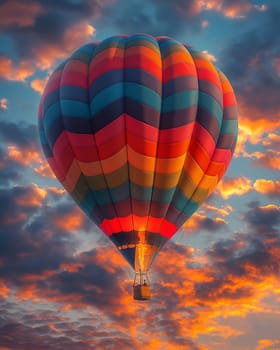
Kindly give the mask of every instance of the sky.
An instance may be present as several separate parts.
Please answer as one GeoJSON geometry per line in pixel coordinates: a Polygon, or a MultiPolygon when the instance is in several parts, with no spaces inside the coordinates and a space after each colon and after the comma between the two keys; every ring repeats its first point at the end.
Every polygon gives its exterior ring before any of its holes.
{"type": "Polygon", "coordinates": [[[279,1],[232,0],[172,0],[131,1],[109,0],[62,0],[58,1],[28,0],[0,0],[0,350],[120,349],[183,350],[265,350],[280,349],[280,133],[280,5],[279,1]],[[167,35],[205,52],[215,65],[226,74],[235,89],[239,113],[239,136],[235,154],[230,167],[212,195],[163,248],[153,265],[150,275],[152,283],[152,299],[148,302],[136,302],[132,297],[133,272],[114,246],[75,204],[52,174],[42,154],[37,132],[37,112],[40,99],[46,80],[56,66],[77,48],[91,41],[97,41],[116,34],[130,34],[144,32],[154,35],[167,35]]]}

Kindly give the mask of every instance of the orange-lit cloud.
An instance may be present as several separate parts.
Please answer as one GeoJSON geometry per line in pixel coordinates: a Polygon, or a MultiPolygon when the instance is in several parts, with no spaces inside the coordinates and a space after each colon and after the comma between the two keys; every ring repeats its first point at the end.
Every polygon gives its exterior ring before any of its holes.
{"type": "MultiPolygon", "coordinates": [[[[24,82],[27,78],[31,77],[36,71],[36,69],[46,70],[47,69],[53,70],[56,63],[60,60],[64,59],[77,48],[86,43],[91,39],[95,32],[94,27],[84,20],[66,29],[62,36],[62,43],[57,44],[57,43],[44,42],[38,43],[32,48],[33,57],[23,59],[16,65],[12,60],[12,59],[6,56],[0,56],[0,77],[9,80],[24,82]]],[[[41,93],[45,83],[44,79],[34,79],[31,83],[31,87],[37,92],[41,93]]]]}
{"type": "Polygon", "coordinates": [[[265,11],[267,9],[265,5],[258,6],[254,5],[248,1],[236,2],[237,3],[232,2],[228,2],[219,0],[212,0],[208,1],[206,0],[202,0],[204,1],[199,1],[201,8],[208,10],[222,12],[225,17],[232,18],[243,18],[249,12],[253,10],[261,11],[265,11]]]}
{"type": "Polygon", "coordinates": [[[245,177],[241,177],[233,178],[226,177],[222,179],[222,180],[219,184],[216,189],[216,192],[221,195],[222,198],[227,199],[234,195],[241,196],[248,193],[252,190],[252,184],[250,179],[245,177]]]}
{"type": "Polygon", "coordinates": [[[6,299],[8,296],[10,292],[10,288],[8,286],[4,281],[0,279],[0,297],[3,297],[1,298],[6,299]]]}
{"type": "Polygon", "coordinates": [[[252,154],[255,159],[255,163],[260,166],[263,167],[271,169],[279,170],[280,166],[280,151],[276,150],[274,151],[270,150],[272,151],[267,151],[266,153],[260,152],[255,152],[252,154]]]}
{"type": "Polygon", "coordinates": [[[8,100],[5,98],[1,98],[0,101],[0,109],[3,110],[7,110],[8,108],[8,100]]]}
{"type": "Polygon", "coordinates": [[[20,1],[10,0],[5,2],[0,5],[0,27],[4,28],[9,26],[20,27],[28,27],[33,26],[38,15],[42,13],[43,10],[41,4],[31,1],[27,3],[20,1]]]}
{"type": "Polygon", "coordinates": [[[60,213],[56,216],[54,216],[53,221],[55,225],[59,228],[71,233],[81,228],[83,224],[85,217],[81,210],[75,207],[69,213],[65,214],[60,214],[60,213]]]}
{"type": "Polygon", "coordinates": [[[40,94],[42,94],[47,81],[47,79],[35,79],[31,81],[30,85],[33,89],[34,90],[40,94]]]}
{"type": "Polygon", "coordinates": [[[43,43],[33,48],[33,52],[35,56],[36,60],[36,66],[43,70],[53,68],[54,64],[59,60],[63,59],[83,44],[87,42],[91,39],[95,32],[94,27],[88,23],[83,21],[70,27],[64,32],[62,40],[64,44],[56,45],[48,43],[43,43]]]}
{"type": "Polygon", "coordinates": [[[262,194],[265,194],[270,196],[274,196],[276,197],[280,195],[280,181],[276,181],[264,179],[257,179],[253,185],[254,189],[258,192],[262,194]]]}
{"type": "MultiPolygon", "coordinates": [[[[235,153],[235,156],[241,156],[253,158],[256,154],[248,153],[246,144],[249,143],[253,145],[261,145],[267,143],[269,139],[268,135],[272,135],[280,126],[280,122],[277,114],[280,110],[275,111],[275,114],[270,116],[270,118],[266,118],[261,115],[259,110],[255,110],[252,106],[250,110],[246,110],[245,114],[249,115],[250,117],[244,117],[241,112],[239,116],[239,124],[238,141],[235,153]],[[254,115],[254,119],[250,116],[254,115]],[[267,135],[264,137],[265,134],[269,134],[267,135]]],[[[244,108],[240,107],[241,111],[244,108]]]]}
{"type": "Polygon", "coordinates": [[[48,163],[47,162],[42,160],[40,163],[42,163],[38,166],[34,167],[34,172],[38,174],[43,177],[51,178],[55,178],[55,176],[48,163]]]}
{"type": "Polygon", "coordinates": [[[25,194],[19,194],[16,199],[16,204],[23,207],[28,206],[28,207],[32,206],[37,207],[42,205],[43,201],[46,197],[47,195],[47,190],[44,189],[37,186],[39,185],[32,183],[29,187],[29,191],[24,193],[25,194]]]}
{"type": "Polygon", "coordinates": [[[37,149],[33,148],[24,148],[22,149],[18,147],[20,146],[14,145],[8,145],[7,150],[8,148],[8,157],[19,164],[26,166],[29,166],[34,163],[40,163],[42,158],[40,153],[37,149]]]}
{"type": "Polygon", "coordinates": [[[0,78],[4,78],[4,79],[16,81],[20,81],[24,82],[27,78],[34,74],[35,70],[35,65],[31,61],[25,60],[20,61],[18,65],[15,66],[11,59],[7,57],[3,56],[0,56],[0,78]]]}
{"type": "Polygon", "coordinates": [[[258,345],[256,349],[257,350],[275,350],[280,348],[280,340],[274,339],[276,340],[270,339],[260,339],[262,340],[258,340],[258,345]]]}

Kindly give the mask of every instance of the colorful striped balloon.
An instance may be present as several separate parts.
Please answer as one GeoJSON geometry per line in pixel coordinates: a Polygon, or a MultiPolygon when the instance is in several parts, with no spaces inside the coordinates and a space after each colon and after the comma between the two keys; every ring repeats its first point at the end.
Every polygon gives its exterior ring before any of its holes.
{"type": "Polygon", "coordinates": [[[115,36],[101,42],[94,42],[82,47],[75,52],[53,72],[46,86],[39,108],[39,126],[42,148],[49,163],[58,179],[82,209],[114,243],[136,272],[147,272],[154,258],[160,249],[198,208],[213,190],[229,165],[237,139],[237,109],[235,95],[227,78],[213,66],[206,56],[171,38],[138,34],[130,36],[115,36]]]}

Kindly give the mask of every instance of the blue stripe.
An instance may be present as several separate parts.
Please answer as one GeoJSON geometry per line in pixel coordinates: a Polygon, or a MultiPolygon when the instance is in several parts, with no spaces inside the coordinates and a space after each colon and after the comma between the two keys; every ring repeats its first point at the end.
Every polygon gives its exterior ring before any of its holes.
{"type": "Polygon", "coordinates": [[[96,205],[93,193],[91,189],[88,189],[88,190],[84,198],[81,203],[79,203],[80,208],[89,216],[91,215],[94,210],[96,206],[96,205]]]}
{"type": "Polygon", "coordinates": [[[52,124],[58,119],[61,118],[61,112],[60,103],[59,101],[50,107],[49,107],[47,111],[44,112],[43,121],[43,126],[45,130],[46,134],[47,133],[52,124]]]}
{"type": "Polygon", "coordinates": [[[90,105],[91,113],[93,115],[99,112],[104,108],[113,102],[123,97],[124,87],[124,83],[121,82],[110,86],[108,88],[104,89],[92,98],[90,105]]]}
{"type": "Polygon", "coordinates": [[[238,124],[237,120],[223,120],[221,131],[221,134],[236,134],[237,132],[238,124]]]}
{"type": "Polygon", "coordinates": [[[171,112],[176,110],[185,109],[197,104],[198,102],[198,90],[185,90],[187,91],[182,91],[169,96],[163,100],[162,105],[162,113],[164,113],[171,112]]]}
{"type": "Polygon", "coordinates": [[[178,210],[183,213],[188,217],[189,217],[198,209],[199,205],[197,202],[192,201],[192,200],[187,198],[182,191],[178,190],[177,193],[176,197],[172,202],[173,206],[178,210]]]}
{"type": "Polygon", "coordinates": [[[78,101],[72,100],[61,99],[60,103],[61,107],[62,114],[65,116],[70,117],[78,117],[88,119],[90,118],[89,104],[78,101]]]}
{"type": "Polygon", "coordinates": [[[145,104],[154,109],[160,112],[161,106],[161,96],[153,90],[143,85],[142,85],[135,83],[130,82],[126,82],[125,85],[125,96],[130,98],[141,103],[145,104]]]}
{"type": "Polygon", "coordinates": [[[221,107],[214,98],[209,95],[205,93],[200,91],[199,94],[199,99],[198,103],[200,107],[204,108],[209,112],[210,112],[213,117],[215,117],[219,125],[219,127],[221,127],[223,115],[223,111],[221,107]]]}

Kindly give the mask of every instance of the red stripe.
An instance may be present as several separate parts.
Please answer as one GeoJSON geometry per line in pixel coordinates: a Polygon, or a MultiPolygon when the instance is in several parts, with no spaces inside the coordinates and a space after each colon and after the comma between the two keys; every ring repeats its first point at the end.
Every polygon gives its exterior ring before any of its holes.
{"type": "Polygon", "coordinates": [[[86,89],[88,88],[87,76],[79,72],[75,71],[68,70],[65,72],[64,70],[62,77],[60,86],[67,85],[71,85],[80,87],[86,89]]]}
{"type": "Polygon", "coordinates": [[[195,160],[199,165],[201,169],[202,169],[205,173],[207,169],[211,160],[211,156],[208,153],[201,145],[197,140],[193,139],[188,150],[188,151],[195,160]]]}
{"type": "Polygon", "coordinates": [[[146,156],[155,157],[157,153],[157,143],[153,141],[147,140],[144,138],[140,136],[131,133],[127,133],[127,144],[134,150],[138,153],[140,153],[146,156]]]}
{"type": "Polygon", "coordinates": [[[125,232],[129,232],[135,230],[143,230],[154,233],[160,233],[168,239],[172,237],[177,230],[177,226],[165,219],[152,217],[139,217],[133,214],[126,217],[119,217],[111,219],[104,219],[99,226],[106,235],[110,236],[118,233],[123,232],[122,227],[127,227],[125,232]],[[143,224],[147,223],[147,227],[135,227],[131,224],[134,222],[143,222],[143,224]]]}
{"type": "Polygon", "coordinates": [[[230,159],[231,157],[231,151],[228,149],[221,149],[217,148],[214,153],[212,160],[218,162],[223,162],[227,159],[230,159]]]}
{"type": "Polygon", "coordinates": [[[109,140],[117,133],[119,133],[124,129],[125,125],[125,115],[123,114],[110,123],[102,128],[102,129],[96,132],[95,136],[97,143],[102,144],[106,143],[109,140]]]}
{"type": "Polygon", "coordinates": [[[235,95],[233,91],[226,93],[223,95],[223,102],[224,108],[230,106],[235,106],[237,103],[235,95]]]}
{"type": "Polygon", "coordinates": [[[194,65],[190,63],[186,62],[181,62],[172,65],[163,70],[163,83],[165,83],[174,78],[184,76],[197,76],[197,73],[194,65]]]}
{"type": "Polygon", "coordinates": [[[132,117],[127,114],[125,114],[126,118],[126,128],[128,133],[132,132],[133,133],[145,139],[157,142],[158,138],[159,132],[158,128],[155,127],[140,121],[132,117]]]}
{"type": "Polygon", "coordinates": [[[68,138],[71,144],[75,154],[75,158],[79,161],[86,162],[96,161],[99,159],[98,154],[96,149],[96,145],[94,140],[94,136],[91,134],[84,134],[74,133],[67,131],[63,131],[66,132],[68,138]]]}
{"type": "Polygon", "coordinates": [[[74,157],[73,151],[68,139],[65,131],[63,131],[57,139],[55,144],[53,148],[53,154],[56,161],[59,165],[61,169],[61,175],[65,177],[73,161],[74,157]]]}
{"type": "Polygon", "coordinates": [[[163,129],[159,131],[159,142],[162,143],[168,143],[179,142],[183,141],[191,136],[194,128],[195,122],[194,122],[189,123],[189,124],[174,128],[170,129],[163,129]]]}
{"type": "Polygon", "coordinates": [[[116,69],[123,69],[124,65],[124,61],[122,57],[115,57],[111,58],[107,58],[97,64],[94,63],[94,58],[90,65],[89,80],[91,85],[93,81],[101,75],[111,70],[116,69]]]}
{"type": "Polygon", "coordinates": [[[215,149],[216,145],[212,137],[209,133],[202,125],[197,122],[196,123],[196,124],[193,131],[192,138],[195,138],[204,149],[208,151],[207,152],[209,155],[211,157],[215,149]]]}
{"type": "Polygon", "coordinates": [[[125,69],[128,68],[138,68],[142,69],[147,72],[151,73],[153,75],[161,81],[162,79],[162,68],[155,61],[150,59],[140,54],[138,55],[132,55],[125,58],[125,69]]]}
{"type": "Polygon", "coordinates": [[[206,80],[216,85],[221,92],[222,92],[222,87],[221,82],[218,75],[212,71],[208,70],[209,69],[201,68],[197,67],[198,80],[199,79],[206,80]]]}

